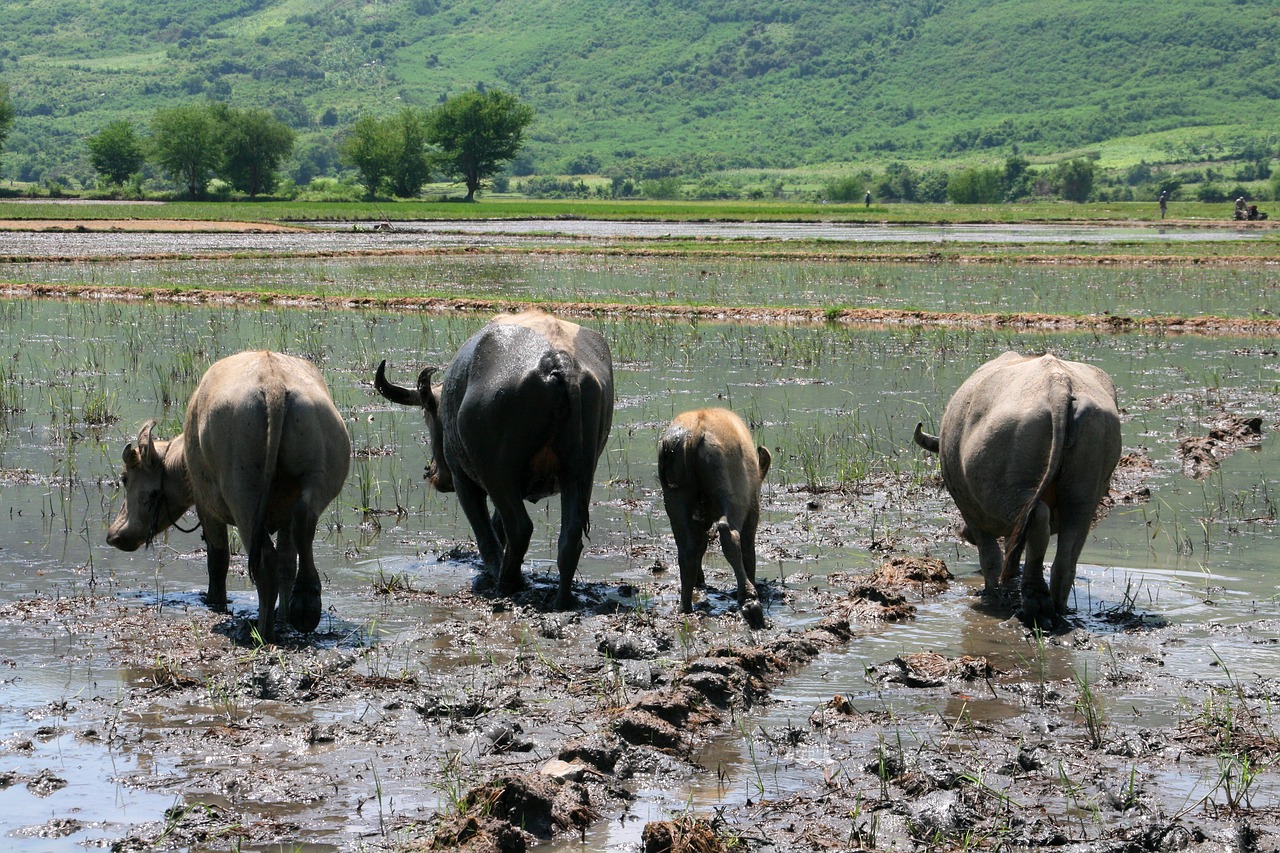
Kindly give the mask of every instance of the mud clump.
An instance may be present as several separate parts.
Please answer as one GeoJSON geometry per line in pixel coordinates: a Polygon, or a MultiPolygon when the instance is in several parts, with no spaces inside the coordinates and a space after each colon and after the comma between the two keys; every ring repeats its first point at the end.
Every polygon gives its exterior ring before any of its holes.
{"type": "Polygon", "coordinates": [[[1207,436],[1199,436],[1186,438],[1179,442],[1176,452],[1182,464],[1183,473],[1191,479],[1198,480],[1206,478],[1218,467],[1220,460],[1243,448],[1258,445],[1262,438],[1262,417],[1249,417],[1224,413],[1212,425],[1207,436]]]}
{"type": "Polygon", "coordinates": [[[1146,483],[1155,469],[1154,464],[1145,448],[1138,448],[1133,451],[1122,455],[1113,473],[1109,491],[1100,504],[1095,514],[1095,524],[1105,517],[1112,507],[1119,504],[1130,505],[1144,503],[1150,500],[1151,492],[1146,483]]]}
{"type": "Polygon", "coordinates": [[[954,577],[942,560],[935,558],[902,554],[890,556],[874,570],[871,577],[871,584],[878,587],[912,587],[918,589],[921,595],[936,595],[946,590],[954,577]]]}
{"type": "Polygon", "coordinates": [[[989,679],[1000,673],[985,657],[961,656],[957,658],[949,658],[936,653],[924,652],[901,655],[886,663],[870,667],[869,672],[877,681],[898,684],[908,687],[918,688],[943,686],[950,681],[960,681],[969,682],[989,679]]]}
{"type": "Polygon", "coordinates": [[[921,598],[936,596],[947,590],[953,577],[943,561],[936,558],[903,554],[895,554],[886,558],[870,575],[849,577],[848,598],[838,604],[850,620],[858,622],[895,622],[914,618],[917,609],[908,599],[907,595],[915,595],[921,598]]]}
{"type": "Polygon", "coordinates": [[[510,774],[470,790],[463,800],[461,813],[436,829],[431,849],[462,849],[476,851],[499,851],[503,853],[522,853],[534,842],[548,840],[562,831],[584,828],[599,818],[599,814],[591,805],[589,792],[582,784],[543,774],[510,774]]]}
{"type": "Polygon", "coordinates": [[[684,817],[671,821],[656,821],[646,824],[642,832],[641,845],[643,853],[724,853],[728,848],[719,840],[710,826],[704,821],[690,817],[684,817]]]}

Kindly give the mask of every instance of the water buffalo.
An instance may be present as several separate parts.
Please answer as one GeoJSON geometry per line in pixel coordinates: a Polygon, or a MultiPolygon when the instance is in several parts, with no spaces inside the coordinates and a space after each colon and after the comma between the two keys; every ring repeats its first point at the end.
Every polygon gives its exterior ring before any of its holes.
{"type": "Polygon", "coordinates": [[[753,627],[763,627],[764,621],[755,584],[756,564],[755,535],[759,519],[761,485],[772,459],[766,447],[756,447],[747,427],[735,413],[718,407],[685,412],[675,417],[659,440],[659,477],[677,548],[681,581],[681,611],[691,612],[693,588],[704,584],[702,565],[712,531],[718,534],[723,553],[735,572],[737,596],[744,618],[753,627]]]}
{"type": "Polygon", "coordinates": [[[944,410],[939,437],[926,435],[918,423],[914,438],[921,447],[940,454],[941,475],[966,524],[965,536],[978,547],[986,593],[995,593],[1015,577],[1024,547],[1027,555],[1021,583],[1021,611],[1024,619],[1057,623],[1066,611],[1078,559],[1100,502],[1106,493],[1121,450],[1120,421],[1112,379],[1099,368],[1046,355],[1036,357],[1007,352],[977,369],[959,388],[944,410]],[[1048,587],[1042,574],[1050,535],[1057,533],[1058,542],[1048,587]],[[996,539],[1006,538],[1003,554],[996,539]]]}
{"type": "Polygon", "coordinates": [[[534,529],[524,504],[560,493],[562,512],[557,558],[560,581],[557,607],[573,607],[572,583],[589,525],[588,511],[595,470],[611,427],[614,400],[611,352],[602,335],[535,309],[518,314],[500,314],[464,343],[445,368],[441,385],[431,385],[432,367],[420,372],[415,390],[394,385],[385,378],[385,360],[377,368],[374,387],[389,401],[423,408],[433,452],[427,478],[442,492],[455,491],[471,526],[487,573],[496,575],[498,594],[510,595],[524,587],[521,565],[534,529]],[[490,519],[486,499],[495,507],[490,519]]]}
{"type": "Polygon", "coordinates": [[[126,551],[135,550],[174,523],[194,504],[208,549],[208,604],[217,610],[226,608],[226,579],[229,563],[228,524],[235,524],[248,547],[248,569],[259,594],[258,629],[263,641],[273,641],[277,597],[281,616],[300,631],[312,631],[322,615],[320,582],[313,556],[313,541],[320,514],[340,491],[346,479],[351,452],[349,436],[319,370],[308,361],[274,352],[248,350],[213,363],[200,381],[188,405],[182,433],[167,442],[153,437],[154,420],[143,425],[134,444],[124,447],[124,503],[108,531],[107,543],[126,551]],[[269,535],[278,532],[275,545],[269,535]]]}

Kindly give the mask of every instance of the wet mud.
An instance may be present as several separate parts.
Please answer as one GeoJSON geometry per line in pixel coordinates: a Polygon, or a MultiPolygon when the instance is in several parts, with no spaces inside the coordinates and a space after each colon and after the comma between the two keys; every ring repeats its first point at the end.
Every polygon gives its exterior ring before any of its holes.
{"type": "MultiPolygon", "coordinates": [[[[1165,667],[1165,656],[1203,626],[1171,627],[1135,605],[1074,615],[1061,634],[1041,635],[967,593],[941,559],[890,551],[872,571],[834,577],[825,589],[808,588],[803,578],[761,585],[767,613],[787,604],[819,617],[810,624],[750,631],[735,613],[727,570],[715,576],[691,618],[654,609],[635,586],[579,583],[579,610],[552,610],[556,580],[540,573],[516,599],[492,597],[482,580],[450,594],[393,581],[365,591],[391,608],[426,600],[452,615],[382,639],[326,621],[314,635],[285,632],[276,646],[255,644],[251,608],[211,613],[194,594],[130,601],[108,594],[22,599],[0,609],[0,623],[50,641],[73,632],[78,656],[107,658],[129,674],[123,689],[86,691],[46,707],[33,737],[0,743],[0,758],[41,754],[42,740],[66,736],[147,760],[115,777],[116,784],[167,793],[176,801],[161,821],[88,828],[67,814],[21,828],[22,837],[55,838],[79,833],[121,852],[160,849],[450,849],[504,851],[585,846],[602,825],[636,823],[634,849],[654,851],[917,849],[1274,850],[1280,811],[1253,808],[1248,768],[1268,767],[1280,754],[1280,737],[1268,708],[1280,684],[1241,682],[1224,691],[1165,667]],[[795,676],[868,636],[889,636],[943,596],[983,613],[998,641],[1023,651],[999,666],[983,654],[897,653],[866,668],[870,692],[833,692],[804,719],[771,731],[742,728],[795,676]],[[707,744],[736,736],[771,762],[813,762],[783,796],[770,796],[764,783],[712,810],[652,821],[635,814],[639,791],[655,784],[675,789],[718,770],[703,763],[707,744]],[[1109,692],[1175,694],[1194,710],[1172,728],[1104,704],[1109,692]],[[1106,648],[1108,664],[1100,673],[1052,673],[1054,651],[1106,648]],[[1197,798],[1170,778],[1220,778],[1197,798]]],[[[43,797],[68,783],[53,767],[0,775],[0,790],[18,784],[43,797]]],[[[1143,460],[1126,456],[1111,507],[1141,500],[1143,460]]],[[[771,496],[802,512],[824,497],[793,492],[771,496]]],[[[457,548],[439,557],[474,567],[475,554],[457,548]]],[[[766,529],[760,548],[785,547],[766,529]]],[[[1270,637],[1274,623],[1240,629],[1270,637]]]]}

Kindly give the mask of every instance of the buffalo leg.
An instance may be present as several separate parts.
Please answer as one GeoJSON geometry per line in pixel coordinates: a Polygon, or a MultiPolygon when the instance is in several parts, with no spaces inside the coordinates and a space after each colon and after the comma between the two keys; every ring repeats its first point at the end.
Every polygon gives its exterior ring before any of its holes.
{"type": "Polygon", "coordinates": [[[224,612],[227,608],[227,580],[230,558],[227,525],[202,517],[200,521],[207,550],[208,584],[206,599],[208,606],[215,611],[224,612]]]}
{"type": "Polygon", "coordinates": [[[743,523],[740,533],[743,565],[747,579],[754,585],[756,581],[757,569],[757,559],[755,542],[760,512],[756,511],[750,514],[743,523]]]}
{"type": "Polygon", "coordinates": [[[982,532],[978,532],[978,528],[972,524],[968,524],[969,534],[979,549],[979,562],[984,581],[983,594],[987,596],[997,596],[1002,594],[1000,579],[1003,569],[1003,553],[1000,547],[998,537],[982,532]]]}
{"type": "Polygon", "coordinates": [[[694,523],[691,512],[680,501],[666,501],[666,507],[676,544],[681,581],[680,610],[685,613],[693,612],[692,597],[694,588],[702,585],[704,580],[702,564],[708,545],[708,537],[706,529],[702,526],[694,523]]]}
{"type": "MultiPolygon", "coordinates": [[[[250,558],[249,573],[257,588],[259,608],[258,617],[258,630],[261,640],[266,643],[274,642],[275,611],[280,589],[277,551],[269,536],[263,529],[257,553],[257,560],[250,558]]],[[[251,554],[256,550],[251,547],[251,554]]]]}
{"type": "Polygon", "coordinates": [[[521,567],[532,537],[533,524],[523,506],[523,502],[518,496],[508,501],[502,501],[492,496],[495,508],[502,516],[502,523],[505,540],[505,547],[497,580],[499,595],[511,595],[520,591],[525,586],[521,567]]]}
{"type": "Polygon", "coordinates": [[[455,474],[454,483],[458,500],[473,531],[485,571],[497,579],[501,567],[503,548],[495,532],[487,507],[487,495],[480,486],[468,478],[455,474]]]}
{"type": "Polygon", "coordinates": [[[583,541],[587,524],[586,511],[587,502],[583,497],[581,485],[566,484],[561,495],[562,518],[557,547],[557,565],[559,577],[559,588],[556,608],[563,610],[574,608],[573,582],[583,549],[583,541]]]}
{"type": "Polygon", "coordinates": [[[1023,618],[1031,622],[1039,622],[1043,619],[1053,621],[1056,616],[1049,590],[1044,578],[1044,559],[1050,541],[1050,509],[1043,503],[1038,503],[1028,520],[1024,563],[1021,582],[1021,609],[1023,618]]]}
{"type": "Polygon", "coordinates": [[[744,564],[740,533],[732,528],[728,521],[722,518],[716,525],[722,550],[734,571],[737,587],[737,599],[744,618],[752,628],[764,628],[763,615],[754,583],[747,576],[744,564]]]}
{"type": "Polygon", "coordinates": [[[1050,574],[1050,594],[1054,611],[1059,617],[1067,613],[1067,601],[1074,583],[1079,556],[1085,543],[1092,518],[1065,520],[1060,522],[1056,551],[1050,574]]]}
{"type": "MultiPolygon", "coordinates": [[[[281,581],[281,601],[291,599],[288,613],[281,609],[281,615],[297,630],[305,633],[315,630],[320,621],[322,608],[320,579],[314,561],[313,545],[318,519],[316,512],[307,500],[299,500],[294,507],[289,539],[290,550],[282,554],[280,575],[281,581]]],[[[286,536],[282,530],[281,540],[286,536]]]]}

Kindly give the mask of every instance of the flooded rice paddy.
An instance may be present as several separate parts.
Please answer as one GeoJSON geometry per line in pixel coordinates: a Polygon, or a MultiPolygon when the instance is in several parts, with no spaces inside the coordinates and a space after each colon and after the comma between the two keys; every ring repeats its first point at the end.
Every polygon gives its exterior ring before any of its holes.
{"type": "MultiPolygon", "coordinates": [[[[434,837],[442,816],[466,814],[466,792],[500,772],[536,772],[710,649],[779,642],[843,613],[853,636],[815,650],[676,748],[627,750],[610,777],[596,761],[586,781],[597,817],[551,833],[556,849],[636,850],[647,822],[697,817],[751,849],[820,849],[819,836],[851,848],[1117,843],[1146,827],[1203,826],[1201,842],[1249,825],[1271,827],[1280,808],[1272,701],[1280,696],[1276,414],[1280,391],[1280,349],[1273,338],[1022,333],[940,328],[859,329],[594,318],[581,321],[603,332],[613,349],[617,403],[611,440],[597,472],[590,539],[577,578],[584,609],[563,614],[541,607],[536,593],[551,584],[559,505],[538,504],[527,570],[536,594],[514,604],[477,595],[470,532],[452,496],[430,492],[421,476],[428,455],[421,416],[383,401],[370,386],[379,359],[399,382],[446,361],[484,316],[7,298],[0,312],[0,833],[7,849],[384,849],[434,837]],[[306,356],[321,366],[351,433],[355,457],[345,490],[324,516],[315,548],[327,611],[317,633],[262,650],[247,635],[257,602],[240,557],[233,559],[230,616],[204,608],[205,565],[199,534],[172,530],[149,551],[125,554],[105,546],[122,447],[150,417],[171,437],[197,379],[214,359],[259,346],[306,356]],[[976,551],[955,539],[953,506],[936,482],[936,462],[910,443],[917,420],[935,430],[948,396],[976,366],[1007,349],[1050,352],[1100,365],[1115,378],[1124,415],[1125,480],[1082,555],[1071,634],[1039,639],[976,600],[976,551]],[[678,617],[678,571],[656,477],[656,437],[675,413],[707,404],[733,407],[773,453],[760,536],[760,576],[767,581],[769,630],[754,636],[735,618],[728,565],[712,552],[703,614],[678,617]],[[957,578],[937,595],[908,594],[915,616],[899,621],[860,617],[854,588],[891,553],[942,559],[957,578]],[[1263,417],[1262,442],[1227,454],[1199,480],[1184,474],[1179,441],[1208,434],[1223,414],[1263,417]],[[905,677],[902,663],[924,655],[988,661],[992,673],[975,681],[905,677]]],[[[897,304],[921,308],[1253,316],[1278,311],[1275,274],[1261,270],[1029,269],[473,258],[368,259],[10,265],[9,280],[223,288],[452,291],[506,298],[641,302],[674,299],[742,304],[897,304]]]]}
{"type": "Polygon", "coordinates": [[[0,270],[0,279],[30,283],[134,288],[221,289],[350,297],[474,297],[498,300],[601,303],[645,306],[690,305],[737,307],[873,308],[946,312],[1044,312],[1067,315],[1273,317],[1280,311],[1280,274],[1269,266],[1209,267],[1084,266],[760,261],[749,259],[633,259],[525,254],[422,257],[275,258],[206,260],[134,260],[118,263],[86,262],[9,263],[0,270]]]}

